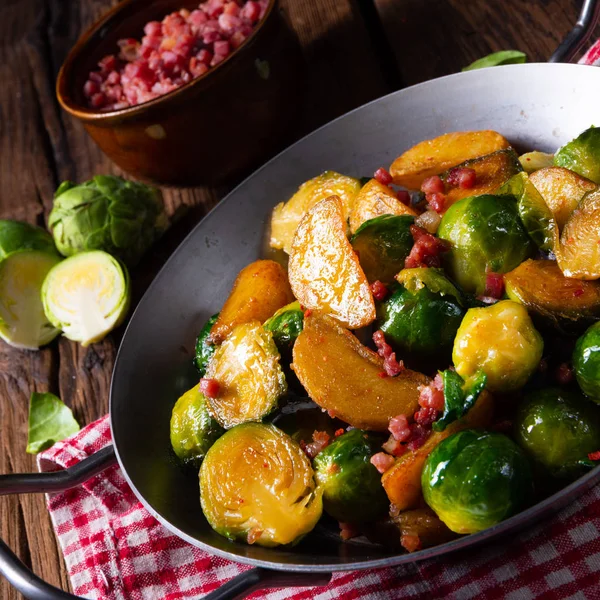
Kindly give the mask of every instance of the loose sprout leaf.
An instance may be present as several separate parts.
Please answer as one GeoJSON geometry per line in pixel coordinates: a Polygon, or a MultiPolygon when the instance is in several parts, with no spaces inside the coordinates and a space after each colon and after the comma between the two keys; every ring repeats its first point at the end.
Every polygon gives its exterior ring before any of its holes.
{"type": "Polygon", "coordinates": [[[554,163],[554,156],[555,155],[538,151],[532,151],[519,156],[519,160],[524,171],[530,174],[544,168],[552,167],[554,163]]]}
{"type": "Polygon", "coordinates": [[[592,126],[584,131],[577,137],[559,149],[556,153],[554,159],[554,164],[569,169],[594,182],[600,185],[600,127],[596,127],[592,126]]]}
{"type": "Polygon", "coordinates": [[[404,286],[408,290],[414,293],[425,287],[432,293],[438,293],[443,296],[448,295],[454,297],[462,307],[465,303],[462,295],[459,291],[449,280],[445,275],[442,269],[434,268],[412,268],[408,269],[404,269],[396,276],[396,280],[404,286]]]}
{"type": "Polygon", "coordinates": [[[80,428],[71,411],[58,397],[50,393],[39,393],[35,392],[31,394],[28,425],[28,436],[27,453],[36,454],[50,447],[56,443],[78,432],[80,428]]]}
{"type": "Polygon", "coordinates": [[[527,55],[521,51],[515,50],[504,50],[487,55],[475,61],[462,69],[463,72],[483,68],[509,64],[521,64],[527,62],[527,55]]]}

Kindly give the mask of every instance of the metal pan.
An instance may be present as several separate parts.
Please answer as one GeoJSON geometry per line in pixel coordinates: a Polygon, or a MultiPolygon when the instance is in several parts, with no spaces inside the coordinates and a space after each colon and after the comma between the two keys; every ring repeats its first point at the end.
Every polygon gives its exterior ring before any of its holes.
{"type": "MultiPolygon", "coordinates": [[[[240,185],[192,231],[157,276],[134,313],[119,350],[112,381],[110,409],[114,445],[68,470],[54,474],[0,475],[0,494],[61,491],[77,485],[118,461],[126,478],[143,505],[170,531],[204,550],[254,567],[206,597],[212,600],[240,598],[258,587],[325,584],[332,572],[396,565],[426,559],[469,547],[527,526],[561,508],[600,480],[600,466],[544,501],[488,530],[412,554],[392,554],[377,545],[341,542],[338,533],[320,526],[297,546],[268,549],[231,542],[216,534],[204,519],[199,508],[197,478],[181,471],[170,454],[168,422],[174,400],[197,380],[190,359],[195,333],[209,316],[219,309],[238,271],[263,253],[262,240],[272,207],[295,190],[298,184],[327,168],[359,176],[371,173],[417,142],[449,131],[491,128],[501,132],[518,147],[552,151],[600,119],[597,96],[600,85],[600,69],[568,64],[534,64],[505,66],[447,76],[394,93],[355,110],[312,133],[270,161],[240,185]]],[[[76,598],[41,581],[0,541],[0,572],[27,598],[38,600],[76,598]]],[[[569,60],[588,36],[599,16],[600,6],[596,0],[586,0],[580,21],[550,61],[569,60]]]]}

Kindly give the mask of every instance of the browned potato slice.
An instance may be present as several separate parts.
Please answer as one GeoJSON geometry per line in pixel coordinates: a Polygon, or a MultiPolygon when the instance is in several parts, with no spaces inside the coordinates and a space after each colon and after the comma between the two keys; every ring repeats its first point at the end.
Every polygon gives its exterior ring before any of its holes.
{"type": "Polygon", "coordinates": [[[271,235],[270,244],[273,248],[282,249],[289,254],[297,227],[304,216],[316,203],[330,196],[335,195],[339,197],[342,203],[344,217],[344,221],[347,220],[355,198],[361,187],[360,180],[332,171],[326,171],[320,175],[302,184],[296,193],[287,202],[278,204],[273,210],[271,222],[271,235]]]}
{"type": "Polygon", "coordinates": [[[563,167],[549,167],[540,169],[532,173],[529,178],[541,195],[553,214],[561,231],[564,227],[568,219],[586,193],[595,189],[596,185],[591,181],[563,167]]]}
{"type": "Polygon", "coordinates": [[[418,408],[419,386],[427,383],[427,377],[415,371],[406,370],[396,377],[380,377],[384,371],[383,360],[374,352],[361,344],[355,336],[332,319],[316,313],[305,317],[303,330],[296,340],[293,350],[293,369],[312,400],[335,416],[355,427],[369,430],[386,431],[391,418],[399,414],[412,414],[418,408]]]}
{"type": "Polygon", "coordinates": [[[509,142],[497,132],[489,130],[480,131],[456,132],[445,134],[430,140],[423,141],[412,147],[396,159],[391,166],[390,171],[395,183],[414,190],[419,189],[424,179],[430,176],[438,174],[467,160],[486,155],[510,146],[509,142]]]}
{"type": "MultiPolygon", "coordinates": [[[[474,187],[469,189],[454,187],[447,192],[445,205],[446,209],[462,198],[493,193],[514,175],[522,170],[517,154],[510,148],[484,156],[466,161],[458,166],[472,168],[476,174],[476,183],[474,187]]],[[[445,181],[450,172],[446,172],[440,176],[445,181]]]]}
{"type": "Polygon", "coordinates": [[[411,510],[399,512],[394,511],[391,515],[392,520],[398,527],[401,537],[401,542],[405,547],[409,551],[435,546],[449,541],[458,536],[440,520],[432,509],[428,507],[424,507],[411,510]],[[415,543],[415,547],[411,547],[411,543],[415,543]]]}
{"type": "Polygon", "coordinates": [[[589,193],[583,198],[568,220],[561,235],[560,242],[560,247],[556,254],[559,266],[565,276],[585,280],[594,280],[600,278],[600,190],[589,193]]]}
{"type": "Polygon", "coordinates": [[[364,185],[356,197],[354,203],[349,219],[351,233],[354,234],[361,224],[370,219],[387,214],[398,215],[406,215],[417,216],[418,213],[398,200],[390,188],[382,184],[375,179],[372,179],[364,185]]]}
{"type": "Polygon", "coordinates": [[[360,265],[358,258],[346,236],[346,228],[342,201],[336,196],[332,196],[315,205],[302,220],[295,235],[289,261],[289,279],[293,293],[297,299],[304,307],[321,311],[337,319],[349,328],[359,328],[370,324],[375,318],[375,305],[368,281],[360,265]]]}
{"type": "Polygon", "coordinates": [[[226,338],[236,325],[255,320],[263,322],[270,317],[279,309],[294,300],[285,269],[279,264],[271,260],[258,260],[245,267],[238,275],[234,283],[232,290],[211,330],[211,338],[216,343],[220,343],[226,338]]]}
{"type": "Polygon", "coordinates": [[[480,396],[473,408],[460,420],[452,423],[442,432],[433,432],[424,445],[414,451],[409,451],[400,457],[392,467],[383,474],[382,483],[390,501],[399,512],[418,506],[421,496],[421,476],[426,459],[436,446],[453,433],[471,427],[485,427],[491,422],[493,410],[493,403],[492,396],[485,390],[480,396]]]}

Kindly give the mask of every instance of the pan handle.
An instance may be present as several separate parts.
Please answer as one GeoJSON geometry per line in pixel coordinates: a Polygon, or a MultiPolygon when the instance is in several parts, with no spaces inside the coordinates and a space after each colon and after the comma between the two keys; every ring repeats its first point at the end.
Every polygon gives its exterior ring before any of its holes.
{"type": "MultiPolygon", "coordinates": [[[[116,457],[114,449],[111,444],[70,468],[55,472],[0,475],[0,495],[31,493],[47,493],[64,491],[78,486],[116,463],[116,457]]],[[[331,577],[331,573],[302,573],[273,571],[261,568],[255,568],[241,574],[206,596],[204,600],[239,600],[256,589],[278,587],[306,587],[326,585],[331,577]]],[[[0,575],[4,576],[13,587],[29,600],[80,600],[78,597],[63,591],[45,582],[31,571],[0,538],[0,575]]]]}
{"type": "Polygon", "coordinates": [[[600,18],[600,0],[584,0],[582,8],[576,24],[561,43],[549,59],[550,63],[570,62],[577,53],[588,40],[592,34],[594,29],[600,18]]]}

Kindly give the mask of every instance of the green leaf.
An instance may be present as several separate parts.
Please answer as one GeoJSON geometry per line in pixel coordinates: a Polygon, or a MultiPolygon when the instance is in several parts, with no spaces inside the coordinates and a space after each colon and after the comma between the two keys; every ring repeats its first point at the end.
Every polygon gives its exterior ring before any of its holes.
{"type": "Polygon", "coordinates": [[[31,396],[29,413],[27,453],[36,454],[50,447],[56,443],[80,431],[80,426],[74,418],[72,412],[58,397],[50,393],[38,393],[34,392],[31,396]]]}
{"type": "Polygon", "coordinates": [[[487,381],[487,377],[483,371],[479,371],[466,382],[454,371],[449,369],[441,373],[443,382],[444,400],[444,411],[442,417],[432,425],[433,431],[444,431],[448,425],[464,416],[473,406],[481,393],[484,389],[487,381]]]}
{"type": "Polygon", "coordinates": [[[504,50],[506,51],[501,51],[490,54],[475,61],[468,66],[462,69],[462,72],[483,68],[509,64],[517,64],[524,63],[528,60],[526,54],[520,51],[514,50],[504,50]]]}

